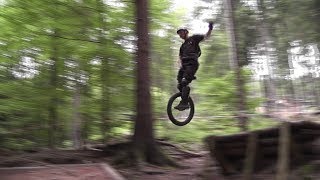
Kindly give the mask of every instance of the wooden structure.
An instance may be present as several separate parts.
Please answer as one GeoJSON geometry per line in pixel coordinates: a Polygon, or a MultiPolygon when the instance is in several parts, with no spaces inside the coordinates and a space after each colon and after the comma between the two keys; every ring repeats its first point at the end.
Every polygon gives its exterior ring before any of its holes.
{"type": "MultiPolygon", "coordinates": [[[[263,129],[244,133],[222,136],[209,136],[204,139],[210,151],[211,157],[217,160],[222,169],[225,174],[232,174],[245,172],[244,167],[251,167],[256,172],[272,165],[275,166],[278,158],[279,127],[273,127],[275,128],[263,129]]],[[[289,146],[289,151],[290,167],[305,163],[306,161],[311,160],[320,159],[320,123],[302,121],[300,122],[288,123],[290,131],[289,146]]]]}

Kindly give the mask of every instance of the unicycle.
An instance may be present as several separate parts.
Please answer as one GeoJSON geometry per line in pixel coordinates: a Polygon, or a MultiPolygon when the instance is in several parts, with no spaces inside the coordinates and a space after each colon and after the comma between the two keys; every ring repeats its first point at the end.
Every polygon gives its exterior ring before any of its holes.
{"type": "Polygon", "coordinates": [[[167,112],[168,116],[172,123],[178,126],[183,126],[189,123],[192,119],[194,114],[194,110],[195,110],[193,101],[191,97],[189,95],[188,101],[190,108],[182,111],[180,111],[176,109],[173,108],[177,105],[178,105],[181,99],[181,92],[179,92],[170,97],[170,98],[167,105],[167,112]]]}

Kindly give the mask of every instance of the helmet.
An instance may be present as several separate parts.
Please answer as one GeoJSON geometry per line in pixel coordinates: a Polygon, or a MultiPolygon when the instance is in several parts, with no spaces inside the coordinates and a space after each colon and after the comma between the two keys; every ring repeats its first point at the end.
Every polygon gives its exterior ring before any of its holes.
{"type": "Polygon", "coordinates": [[[188,32],[187,28],[185,27],[181,27],[177,29],[177,34],[181,31],[187,31],[188,32]]]}

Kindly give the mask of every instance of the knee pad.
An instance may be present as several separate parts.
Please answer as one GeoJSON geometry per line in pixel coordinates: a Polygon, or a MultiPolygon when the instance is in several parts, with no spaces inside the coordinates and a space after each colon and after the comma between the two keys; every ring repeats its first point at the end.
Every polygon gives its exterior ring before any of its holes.
{"type": "Polygon", "coordinates": [[[186,86],[191,82],[185,78],[183,78],[181,82],[182,87],[183,86],[186,86]]]}

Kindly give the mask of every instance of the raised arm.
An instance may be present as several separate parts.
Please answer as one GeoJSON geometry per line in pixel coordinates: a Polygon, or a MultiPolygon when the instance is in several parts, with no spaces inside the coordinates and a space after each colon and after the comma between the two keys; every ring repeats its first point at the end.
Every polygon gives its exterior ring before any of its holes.
{"type": "Polygon", "coordinates": [[[207,33],[205,35],[204,39],[208,39],[210,37],[213,27],[213,22],[209,22],[209,29],[207,33]]]}

